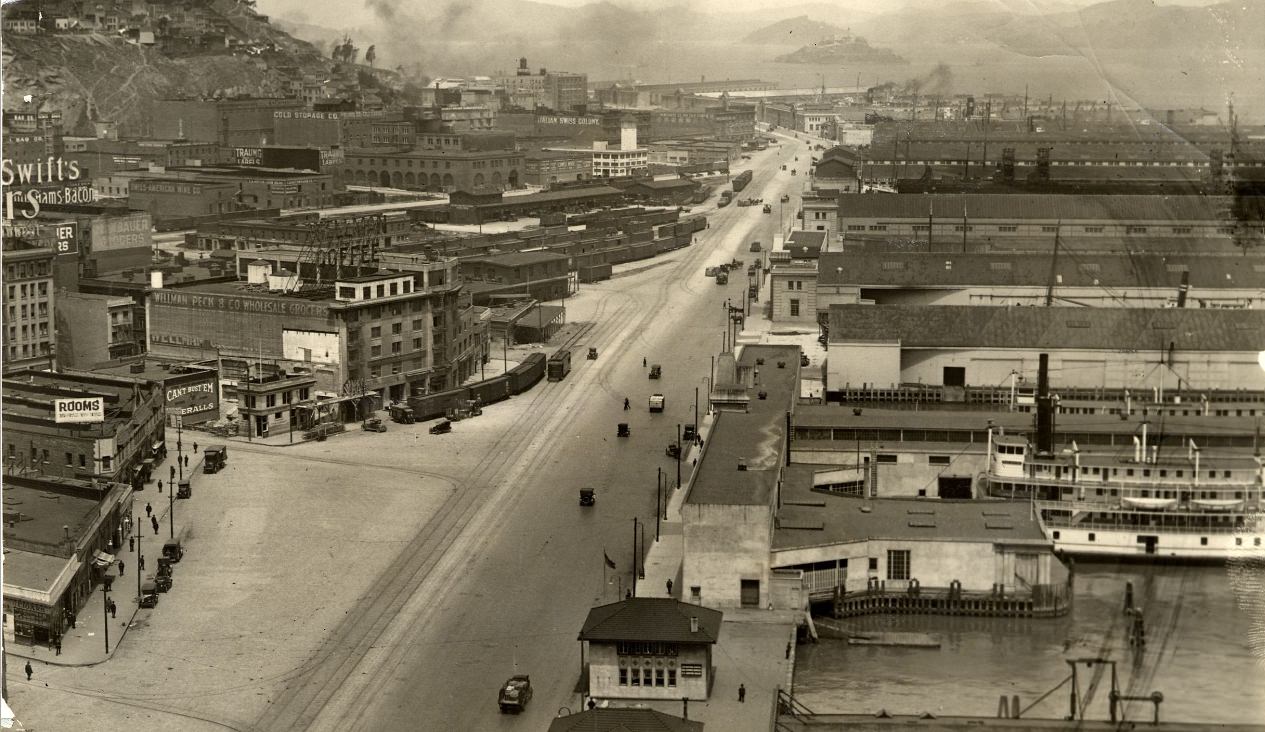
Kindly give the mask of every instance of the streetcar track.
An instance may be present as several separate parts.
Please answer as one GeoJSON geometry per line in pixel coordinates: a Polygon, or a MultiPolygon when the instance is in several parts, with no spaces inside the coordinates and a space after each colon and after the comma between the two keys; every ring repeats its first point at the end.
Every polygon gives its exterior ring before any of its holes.
{"type": "MultiPolygon", "coordinates": [[[[468,557],[457,559],[451,549],[473,524],[508,520],[508,512],[483,510],[499,503],[487,499],[501,493],[513,493],[513,486],[507,477],[517,469],[526,475],[556,451],[558,441],[545,441],[549,448],[523,452],[543,435],[556,433],[568,410],[547,408],[546,401],[577,401],[582,390],[561,390],[533,387],[530,405],[488,449],[489,459],[459,483],[460,489],[434,513],[385,569],[379,572],[365,601],[355,605],[315,652],[288,677],[289,682],[251,727],[256,730],[307,729],[317,722],[345,684],[397,618],[400,610],[428,584],[438,584],[436,590],[420,598],[424,603],[412,619],[420,621],[432,614],[455,585],[447,580],[468,557]],[[553,429],[539,429],[551,421],[553,429]]],[[[667,299],[670,283],[666,278],[659,284],[652,307],[640,307],[633,296],[617,307],[613,315],[587,333],[600,345],[624,343],[639,336],[667,299]],[[626,326],[639,319],[641,327],[630,331],[626,326]]],[[[371,671],[370,683],[399,666],[408,647],[402,644],[387,649],[389,663],[381,663],[371,671]]],[[[696,265],[708,250],[698,247],[678,262],[673,274],[696,265]]],[[[610,372],[616,368],[613,360],[601,366],[593,380],[610,392],[610,372]]],[[[593,319],[605,314],[609,296],[600,300],[593,319]]],[[[383,684],[371,683],[374,697],[382,691],[383,684]]],[[[344,463],[334,458],[316,458],[328,463],[344,463]]],[[[404,469],[401,473],[428,474],[404,469]]]]}

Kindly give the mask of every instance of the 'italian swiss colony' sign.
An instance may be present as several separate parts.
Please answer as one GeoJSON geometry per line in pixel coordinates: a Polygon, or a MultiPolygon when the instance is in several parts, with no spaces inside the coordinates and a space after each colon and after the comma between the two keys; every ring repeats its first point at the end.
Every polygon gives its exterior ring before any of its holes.
{"type": "Polygon", "coordinates": [[[91,397],[61,398],[54,399],[55,411],[55,423],[69,423],[73,424],[100,423],[104,421],[104,397],[91,397]]]}

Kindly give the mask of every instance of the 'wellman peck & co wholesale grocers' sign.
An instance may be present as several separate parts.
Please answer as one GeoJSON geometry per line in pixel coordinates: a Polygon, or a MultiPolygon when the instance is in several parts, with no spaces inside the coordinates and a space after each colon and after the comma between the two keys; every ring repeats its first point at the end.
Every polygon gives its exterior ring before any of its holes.
{"type": "Polygon", "coordinates": [[[87,397],[59,398],[54,399],[54,409],[55,423],[62,424],[87,424],[100,423],[104,421],[104,397],[98,396],[85,396],[87,397]]]}

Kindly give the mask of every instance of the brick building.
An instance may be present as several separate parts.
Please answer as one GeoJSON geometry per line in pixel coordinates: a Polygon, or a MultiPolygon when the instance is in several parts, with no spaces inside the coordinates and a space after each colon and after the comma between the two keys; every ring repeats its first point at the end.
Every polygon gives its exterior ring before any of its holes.
{"type": "Polygon", "coordinates": [[[56,320],[59,362],[63,367],[89,368],[95,364],[115,359],[140,355],[144,348],[144,333],[134,327],[133,318],[134,302],[131,297],[60,291],[58,295],[58,304],[56,320]]]}
{"type": "Polygon", "coordinates": [[[148,136],[155,139],[184,140],[230,146],[266,145],[275,142],[276,112],[304,112],[304,101],[291,98],[239,98],[216,100],[192,99],[162,99],[155,102],[153,114],[149,117],[153,126],[148,136]]]}
{"type": "Polygon", "coordinates": [[[524,154],[513,150],[480,151],[443,149],[439,150],[418,149],[391,153],[368,150],[351,150],[347,152],[343,179],[350,185],[376,185],[432,191],[475,190],[487,188],[496,189],[510,189],[522,187],[525,168],[524,154]]]}
{"type": "Polygon", "coordinates": [[[94,479],[140,485],[147,480],[164,438],[164,403],[161,385],[147,380],[128,377],[26,370],[6,374],[3,383],[5,402],[3,417],[6,467],[15,470],[34,470],[43,475],[90,480],[94,479]],[[104,421],[88,424],[56,423],[54,416],[54,399],[59,398],[88,398],[99,397],[104,403],[104,421]]]}
{"type": "Polygon", "coordinates": [[[569,257],[547,252],[516,252],[512,253],[476,257],[463,260],[460,265],[461,278],[477,303],[484,304],[497,295],[522,295],[543,301],[566,298],[570,293],[569,257]]]}
{"type": "Polygon", "coordinates": [[[5,370],[26,368],[33,366],[52,366],[55,362],[55,315],[54,268],[55,252],[52,246],[41,246],[6,235],[3,244],[4,284],[3,357],[5,370]]]}

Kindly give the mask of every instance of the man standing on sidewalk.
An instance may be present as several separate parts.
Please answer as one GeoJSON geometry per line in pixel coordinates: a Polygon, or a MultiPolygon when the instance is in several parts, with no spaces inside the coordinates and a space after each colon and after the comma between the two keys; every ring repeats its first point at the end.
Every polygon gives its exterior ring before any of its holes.
{"type": "Polygon", "coordinates": [[[157,482],[157,485],[159,494],[161,494],[163,490],[163,483],[160,478],[157,482]]]}
{"type": "Polygon", "coordinates": [[[143,555],[138,556],[138,571],[144,572],[145,568],[145,559],[143,555]]]}
{"type": "Polygon", "coordinates": [[[147,517],[150,517],[152,513],[152,508],[151,503],[147,502],[145,509],[147,517]]]}
{"type": "Polygon", "coordinates": [[[159,531],[159,523],[156,516],[151,516],[151,522],[154,534],[157,535],[159,531]]]}
{"type": "Polygon", "coordinates": [[[33,673],[33,669],[28,659],[25,665],[25,671],[28,681],[30,681],[32,677],[33,673]]]}
{"type": "Polygon", "coordinates": [[[118,562],[119,572],[119,576],[122,577],[125,573],[125,566],[124,562],[120,561],[118,562]]]}
{"type": "Polygon", "coordinates": [[[738,701],[741,703],[745,703],[746,690],[744,684],[740,684],[738,691],[738,701]]]}
{"type": "Polygon", "coordinates": [[[61,656],[62,646],[62,642],[60,636],[54,640],[56,656],[61,656]]]}

